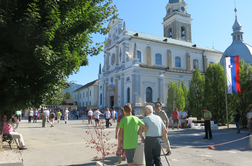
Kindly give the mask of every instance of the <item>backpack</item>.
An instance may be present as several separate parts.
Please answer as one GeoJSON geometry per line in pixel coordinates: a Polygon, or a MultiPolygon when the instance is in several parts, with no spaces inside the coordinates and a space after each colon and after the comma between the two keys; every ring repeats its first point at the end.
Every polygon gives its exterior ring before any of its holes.
{"type": "Polygon", "coordinates": [[[52,119],[54,118],[54,114],[52,112],[50,115],[51,120],[52,119]]]}

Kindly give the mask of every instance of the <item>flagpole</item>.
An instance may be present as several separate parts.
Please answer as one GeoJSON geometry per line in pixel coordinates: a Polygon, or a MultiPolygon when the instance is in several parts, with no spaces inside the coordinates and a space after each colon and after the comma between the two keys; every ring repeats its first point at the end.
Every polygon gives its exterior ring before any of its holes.
{"type": "MultiPolygon", "coordinates": [[[[229,130],[229,123],[228,114],[228,110],[227,95],[227,89],[226,74],[226,57],[224,60],[224,74],[225,88],[225,94],[226,106],[226,110],[227,124],[228,132],[229,130]]],[[[226,56],[227,57],[228,57],[227,53],[226,56]]]]}

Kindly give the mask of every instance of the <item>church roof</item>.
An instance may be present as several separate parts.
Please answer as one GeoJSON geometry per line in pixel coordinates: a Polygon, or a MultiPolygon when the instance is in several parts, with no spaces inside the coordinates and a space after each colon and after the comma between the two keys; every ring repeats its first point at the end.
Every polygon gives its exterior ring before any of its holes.
{"type": "Polygon", "coordinates": [[[95,80],[91,82],[90,82],[79,88],[74,91],[75,92],[88,87],[93,85],[97,85],[98,84],[97,81],[99,80],[95,80]]]}
{"type": "Polygon", "coordinates": [[[162,42],[174,45],[187,47],[201,50],[209,51],[214,52],[216,52],[223,53],[215,49],[201,46],[193,43],[180,40],[178,40],[161,36],[154,35],[140,32],[128,30],[127,29],[128,35],[135,37],[141,38],[149,40],[157,41],[158,42],[162,42]],[[136,33],[138,34],[136,37],[136,33]]]}

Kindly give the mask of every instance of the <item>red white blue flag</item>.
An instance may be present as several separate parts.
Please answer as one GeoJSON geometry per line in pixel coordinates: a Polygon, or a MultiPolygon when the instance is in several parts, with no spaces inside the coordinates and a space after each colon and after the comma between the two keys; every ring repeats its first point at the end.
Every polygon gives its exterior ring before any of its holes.
{"type": "Polygon", "coordinates": [[[239,68],[239,56],[235,56],[231,57],[226,57],[226,67],[227,81],[228,89],[228,93],[234,94],[239,93],[241,93],[240,85],[239,68]]]}

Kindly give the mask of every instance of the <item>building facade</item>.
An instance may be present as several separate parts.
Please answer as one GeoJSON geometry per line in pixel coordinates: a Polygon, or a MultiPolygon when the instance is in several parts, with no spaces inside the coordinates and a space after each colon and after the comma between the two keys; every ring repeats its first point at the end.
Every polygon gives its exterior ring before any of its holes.
{"type": "Polygon", "coordinates": [[[98,107],[102,109],[106,107],[113,108],[118,108],[123,106],[127,103],[131,103],[132,107],[138,112],[143,112],[146,105],[158,101],[162,102],[164,109],[166,108],[168,89],[168,85],[170,81],[183,81],[188,88],[189,86],[193,70],[197,68],[203,73],[210,63],[218,63],[223,53],[214,49],[200,46],[192,42],[191,31],[191,16],[187,12],[187,4],[181,0],[170,0],[166,7],[166,14],[163,19],[163,23],[164,36],[159,36],[128,30],[127,31],[125,22],[121,19],[113,19],[109,24],[110,32],[106,41],[104,52],[104,63],[102,68],[100,67],[98,78],[98,107]]]}
{"type": "Polygon", "coordinates": [[[88,83],[81,87],[77,89],[73,92],[74,96],[73,95],[74,101],[74,105],[77,105],[78,107],[78,109],[89,109],[89,108],[93,109],[97,108],[97,95],[98,91],[97,80],[95,80],[93,81],[88,83]]]}

